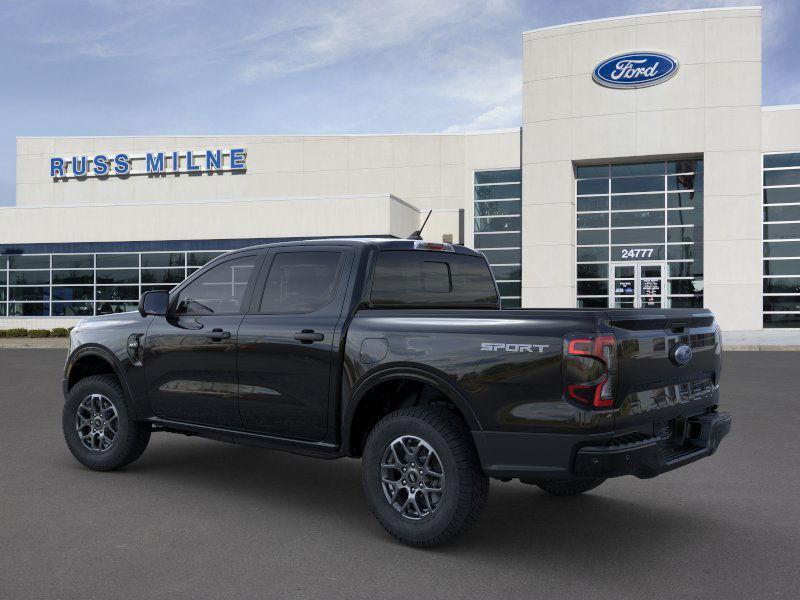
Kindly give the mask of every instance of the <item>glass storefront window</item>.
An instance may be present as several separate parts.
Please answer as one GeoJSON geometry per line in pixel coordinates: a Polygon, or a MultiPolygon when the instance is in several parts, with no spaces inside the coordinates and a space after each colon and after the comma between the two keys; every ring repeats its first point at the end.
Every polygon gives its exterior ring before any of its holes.
{"type": "MultiPolygon", "coordinates": [[[[157,289],[170,290],[188,275],[225,252],[222,251],[169,252],[64,253],[54,254],[14,254],[0,255],[0,316],[82,316],[135,310],[140,290],[157,289]]],[[[518,200],[511,205],[518,207],[518,200]]]]}
{"type": "Polygon", "coordinates": [[[509,169],[508,170],[476,171],[474,175],[474,247],[484,253],[499,284],[501,303],[504,308],[520,307],[521,300],[521,169],[509,169]]]}
{"type": "Polygon", "coordinates": [[[214,259],[222,254],[221,252],[187,252],[187,262],[189,266],[202,266],[214,259]]]}
{"type": "Polygon", "coordinates": [[[800,328],[800,152],[765,154],[763,160],[763,274],[763,324],[765,328],[800,328]]]}
{"type": "Polygon", "coordinates": [[[52,316],[73,316],[77,317],[84,316],[89,316],[93,315],[93,303],[89,302],[52,302],[52,316]]]}
{"type": "Polygon", "coordinates": [[[126,283],[139,284],[139,269],[105,269],[96,271],[96,282],[99,284],[122,284],[126,283]]]}
{"type": "Polygon", "coordinates": [[[94,281],[94,270],[71,270],[69,271],[52,271],[52,284],[92,284],[94,281]]]}
{"type": "Polygon", "coordinates": [[[8,257],[9,269],[50,269],[50,255],[12,255],[8,257]]]}
{"type": "Polygon", "coordinates": [[[64,255],[52,255],[52,269],[92,269],[94,266],[94,256],[90,254],[68,254],[64,255]]]}
{"type": "Polygon", "coordinates": [[[49,316],[49,303],[23,302],[8,302],[8,316],[49,316]]]}
{"type": "Polygon", "coordinates": [[[91,286],[52,286],[52,297],[54,301],[92,300],[93,300],[94,288],[91,286]]]}
{"type": "Polygon", "coordinates": [[[8,278],[10,285],[48,285],[50,282],[50,275],[49,271],[11,271],[8,278]]]}
{"type": "Polygon", "coordinates": [[[139,290],[138,286],[97,286],[96,291],[96,298],[98,301],[105,300],[136,300],[139,295],[139,290]]]}
{"type": "Polygon", "coordinates": [[[96,308],[98,315],[117,313],[129,312],[137,310],[137,303],[105,302],[98,302],[96,308]]]}
{"type": "MultiPolygon", "coordinates": [[[[628,289],[660,290],[648,305],[669,306],[702,306],[703,171],[702,159],[675,160],[576,166],[577,292],[578,306],[601,307],[616,305],[634,306],[639,300],[618,295],[628,289]],[[622,265],[631,264],[636,275],[628,284],[621,280],[616,300],[612,296],[610,281],[625,270],[618,267],[612,272],[611,263],[622,265]],[[659,277],[648,278],[643,275],[656,269],[659,277]],[[639,276],[643,277],[644,285],[634,279],[639,276]],[[687,276],[686,280],[668,279],[687,276]]],[[[643,292],[635,297],[645,298],[643,292]]]]}
{"type": "Polygon", "coordinates": [[[141,267],[181,267],[185,266],[186,260],[184,253],[146,253],[141,255],[141,267]]]}
{"type": "Polygon", "coordinates": [[[491,232],[514,231],[521,231],[521,217],[491,216],[493,217],[476,217],[474,224],[474,232],[491,232]]]}
{"type": "Polygon", "coordinates": [[[482,252],[486,257],[490,264],[498,265],[521,264],[521,250],[517,249],[510,249],[508,250],[482,250],[482,252]]]}
{"type": "Polygon", "coordinates": [[[139,254],[126,254],[96,254],[96,268],[112,268],[139,267],[139,254]]]}
{"type": "Polygon", "coordinates": [[[475,217],[515,214],[521,214],[521,200],[512,199],[514,200],[504,200],[480,202],[476,202],[474,206],[475,210],[475,217]]]}
{"type": "Polygon", "coordinates": [[[180,283],[185,277],[184,269],[142,269],[141,274],[141,279],[142,283],[180,283]]]}
{"type": "Polygon", "coordinates": [[[496,185],[476,186],[475,191],[475,200],[483,200],[516,199],[521,198],[521,184],[498,184],[496,185]]]}

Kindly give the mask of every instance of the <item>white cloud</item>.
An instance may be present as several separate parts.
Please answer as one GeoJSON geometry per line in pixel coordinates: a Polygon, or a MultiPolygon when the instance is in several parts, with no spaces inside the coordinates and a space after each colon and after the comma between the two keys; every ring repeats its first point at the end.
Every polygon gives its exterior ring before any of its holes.
{"type": "Polygon", "coordinates": [[[432,3],[419,0],[392,3],[368,2],[364,0],[319,11],[296,14],[287,28],[256,40],[244,66],[239,70],[242,80],[251,81],[304,71],[337,63],[361,54],[420,43],[425,35],[450,25],[471,8],[467,5],[451,0],[432,3]]]}
{"type": "Polygon", "coordinates": [[[452,125],[443,130],[444,133],[454,133],[485,130],[500,129],[519,126],[521,123],[521,111],[518,102],[513,104],[499,105],[492,108],[480,114],[469,122],[465,123],[452,125]]]}

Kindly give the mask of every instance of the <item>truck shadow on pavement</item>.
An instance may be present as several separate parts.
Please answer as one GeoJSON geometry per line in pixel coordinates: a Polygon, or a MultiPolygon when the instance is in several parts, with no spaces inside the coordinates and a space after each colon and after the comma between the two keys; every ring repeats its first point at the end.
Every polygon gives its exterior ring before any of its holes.
{"type": "MultiPolygon", "coordinates": [[[[140,461],[117,473],[121,483],[131,477],[135,487],[157,488],[167,502],[182,505],[187,494],[204,496],[209,503],[216,497],[242,521],[257,523],[264,508],[301,529],[310,519],[337,531],[337,535],[361,544],[399,547],[376,522],[362,496],[360,460],[320,460],[278,452],[214,442],[156,435],[140,461]]],[[[688,511],[665,504],[655,490],[648,494],[647,482],[638,482],[637,500],[627,498],[630,487],[613,480],[585,495],[572,498],[555,498],[530,485],[492,481],[489,503],[479,522],[468,534],[431,552],[469,556],[479,555],[485,559],[518,553],[527,560],[566,560],[573,564],[592,562],[596,567],[617,560],[634,560],[642,568],[665,560],[665,552],[653,553],[653,542],[677,557],[682,546],[708,536],[717,537],[725,523],[713,519],[693,517],[688,511]]]]}

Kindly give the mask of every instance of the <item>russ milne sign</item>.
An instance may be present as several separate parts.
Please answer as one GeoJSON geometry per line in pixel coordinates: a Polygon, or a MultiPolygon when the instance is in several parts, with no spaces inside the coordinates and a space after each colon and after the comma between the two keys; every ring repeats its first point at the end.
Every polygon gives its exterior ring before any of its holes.
{"type": "Polygon", "coordinates": [[[595,82],[603,86],[613,88],[639,88],[659,84],[675,75],[678,69],[678,61],[668,55],[654,52],[635,52],[614,56],[597,65],[593,73],[593,78],[595,82]]]}
{"type": "Polygon", "coordinates": [[[193,151],[149,152],[142,155],[130,155],[126,153],[118,153],[113,155],[99,154],[92,156],[51,157],[50,162],[50,176],[55,179],[114,177],[134,175],[187,174],[207,172],[246,171],[246,150],[242,148],[233,148],[229,150],[214,149],[197,152],[193,151]]]}

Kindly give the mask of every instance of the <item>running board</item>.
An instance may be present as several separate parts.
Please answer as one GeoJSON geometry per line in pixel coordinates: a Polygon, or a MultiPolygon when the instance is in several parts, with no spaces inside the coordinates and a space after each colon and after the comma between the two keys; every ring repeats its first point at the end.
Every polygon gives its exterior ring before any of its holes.
{"type": "Polygon", "coordinates": [[[312,442],[270,435],[171,420],[153,417],[147,420],[153,427],[155,431],[165,431],[197,436],[220,441],[255,446],[322,458],[335,459],[343,456],[339,446],[324,442],[312,442]]]}

